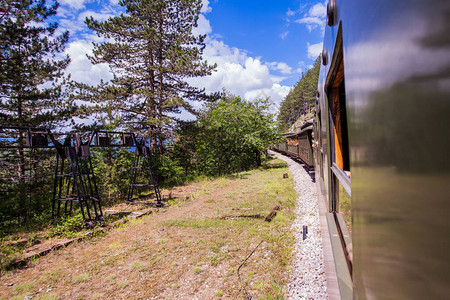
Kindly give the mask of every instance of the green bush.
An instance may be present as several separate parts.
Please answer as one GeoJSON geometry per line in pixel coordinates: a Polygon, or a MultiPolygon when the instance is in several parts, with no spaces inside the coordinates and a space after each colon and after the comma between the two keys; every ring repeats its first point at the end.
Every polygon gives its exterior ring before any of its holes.
{"type": "Polygon", "coordinates": [[[262,160],[261,156],[268,147],[269,143],[278,139],[275,123],[273,117],[269,112],[269,100],[260,100],[253,102],[245,101],[238,97],[225,95],[220,102],[210,104],[202,113],[197,123],[190,123],[181,128],[177,141],[174,146],[174,155],[180,157],[179,161],[183,161],[185,170],[189,169],[192,174],[204,174],[210,176],[214,176],[239,172],[261,165],[262,160]]]}
{"type": "Polygon", "coordinates": [[[75,237],[84,227],[84,222],[83,218],[81,214],[77,214],[73,216],[68,216],[62,217],[58,220],[56,226],[53,226],[50,232],[50,236],[65,237],[75,237]]]}

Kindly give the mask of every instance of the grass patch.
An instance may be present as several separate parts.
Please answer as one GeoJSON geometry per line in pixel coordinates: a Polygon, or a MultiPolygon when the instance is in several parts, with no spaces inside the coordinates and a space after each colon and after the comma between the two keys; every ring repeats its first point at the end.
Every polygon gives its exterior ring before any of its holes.
{"type": "Polygon", "coordinates": [[[84,222],[83,218],[81,214],[76,215],[63,217],[58,220],[56,226],[52,227],[50,231],[50,236],[63,237],[72,238],[78,236],[80,231],[82,231],[84,226],[84,222]]]}
{"type": "Polygon", "coordinates": [[[90,277],[89,274],[83,273],[81,274],[80,274],[74,277],[73,282],[73,283],[77,284],[78,283],[88,282],[90,277]]]}
{"type": "Polygon", "coordinates": [[[28,292],[35,287],[35,284],[33,283],[24,283],[22,284],[18,284],[18,285],[14,287],[14,291],[18,293],[26,293],[28,292]]]}
{"type": "Polygon", "coordinates": [[[178,227],[191,228],[209,228],[214,227],[221,226],[221,224],[220,220],[198,220],[192,219],[188,220],[180,219],[171,219],[167,220],[164,220],[161,224],[161,225],[166,226],[178,227]]]}
{"type": "MultiPolygon", "coordinates": [[[[240,270],[241,277],[252,298],[277,299],[283,298],[283,287],[288,279],[288,271],[294,240],[290,227],[295,217],[295,201],[297,197],[291,179],[283,179],[283,174],[288,172],[286,163],[279,160],[268,160],[262,168],[219,178],[198,180],[182,187],[186,194],[170,200],[172,204],[140,219],[130,221],[95,239],[71,245],[56,254],[45,257],[33,267],[17,273],[9,273],[0,279],[0,285],[9,282],[34,282],[39,279],[39,284],[57,286],[51,293],[58,298],[73,298],[77,295],[102,298],[107,294],[109,298],[120,298],[125,294],[131,299],[167,298],[174,299],[185,297],[196,298],[215,298],[238,299],[244,297],[237,275],[238,266],[262,240],[261,244],[240,270]],[[237,218],[219,219],[224,216],[260,214],[266,216],[278,204],[282,207],[270,224],[263,219],[237,218]]],[[[0,296],[9,299],[17,296],[23,298],[27,290],[34,291],[37,286],[29,285],[17,291],[11,288],[0,291],[0,296]]],[[[66,231],[76,233],[79,228],[75,218],[61,223],[54,236],[66,231]]]]}

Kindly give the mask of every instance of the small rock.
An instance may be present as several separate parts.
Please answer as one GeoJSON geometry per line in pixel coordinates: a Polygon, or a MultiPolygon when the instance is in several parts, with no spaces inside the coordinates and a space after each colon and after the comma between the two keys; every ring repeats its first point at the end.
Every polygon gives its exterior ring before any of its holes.
{"type": "Polygon", "coordinates": [[[7,286],[13,286],[14,284],[15,283],[11,283],[7,284],[7,286]]]}

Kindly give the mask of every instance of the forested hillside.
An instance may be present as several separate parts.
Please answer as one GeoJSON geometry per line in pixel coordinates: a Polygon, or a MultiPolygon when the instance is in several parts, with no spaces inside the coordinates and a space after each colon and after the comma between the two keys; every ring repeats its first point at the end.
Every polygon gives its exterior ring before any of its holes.
{"type": "Polygon", "coordinates": [[[279,130],[283,132],[287,131],[300,117],[313,112],[315,103],[320,65],[320,56],[316,59],[312,68],[308,70],[291,90],[284,100],[282,102],[280,106],[280,111],[277,118],[279,130]]]}

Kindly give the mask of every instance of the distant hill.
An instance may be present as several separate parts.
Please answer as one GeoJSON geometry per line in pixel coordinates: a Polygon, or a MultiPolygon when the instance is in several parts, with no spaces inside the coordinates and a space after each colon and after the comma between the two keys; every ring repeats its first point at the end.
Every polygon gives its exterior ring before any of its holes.
{"type": "Polygon", "coordinates": [[[310,119],[314,116],[315,102],[317,91],[318,79],[320,67],[320,55],[315,61],[313,67],[303,74],[301,79],[296,84],[282,102],[280,106],[280,111],[277,118],[279,128],[281,132],[295,131],[301,127],[305,120],[310,119]]]}

